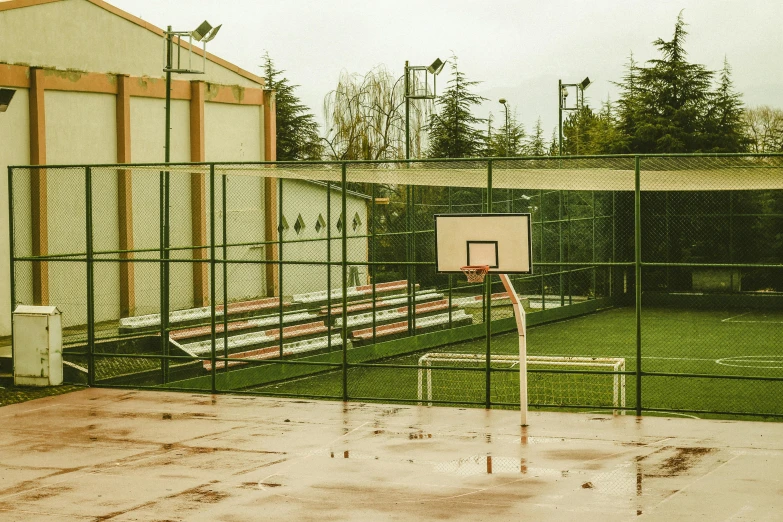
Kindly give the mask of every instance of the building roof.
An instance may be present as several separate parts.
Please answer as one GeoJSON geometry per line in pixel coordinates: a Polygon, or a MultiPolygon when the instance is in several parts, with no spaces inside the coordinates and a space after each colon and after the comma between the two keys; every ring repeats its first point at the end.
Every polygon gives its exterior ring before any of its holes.
{"type": "MultiPolygon", "coordinates": [[[[118,8],[102,0],[81,0],[90,3],[145,29],[163,38],[164,30],[156,26],[118,8]]],[[[206,53],[206,59],[245,78],[262,86],[265,84],[264,78],[260,77],[210,53],[206,53]]],[[[14,9],[18,9],[59,2],[69,0],[0,0],[0,11],[5,11],[14,9]]],[[[193,46],[193,53],[199,56],[204,56],[204,51],[196,46],[193,46]]],[[[188,43],[181,40],[180,45],[187,50],[188,43]]]]}

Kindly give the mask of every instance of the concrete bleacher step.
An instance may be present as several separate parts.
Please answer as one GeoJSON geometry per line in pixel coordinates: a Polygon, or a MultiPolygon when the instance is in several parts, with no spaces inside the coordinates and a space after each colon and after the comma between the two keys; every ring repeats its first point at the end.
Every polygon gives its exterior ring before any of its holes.
{"type": "MultiPolygon", "coordinates": [[[[347,324],[349,329],[368,324],[372,324],[374,318],[376,325],[383,324],[395,321],[408,316],[408,307],[404,306],[396,308],[381,310],[380,311],[358,314],[347,317],[347,324]]],[[[416,305],[414,308],[417,318],[448,310],[450,302],[446,299],[436,301],[431,301],[416,305]]],[[[334,323],[336,327],[341,327],[343,322],[341,317],[336,317],[334,323]]],[[[456,308],[456,304],[452,303],[452,308],[456,308]]]]}
{"type": "MultiPolygon", "coordinates": [[[[273,343],[279,343],[280,337],[280,328],[232,335],[228,337],[227,349],[229,353],[246,347],[263,348],[273,343]]],[[[303,339],[328,332],[326,325],[321,321],[291,326],[283,327],[283,340],[296,338],[303,339]]],[[[178,347],[190,355],[196,357],[202,357],[211,353],[212,347],[211,339],[185,343],[180,342],[174,339],[178,347]]],[[[215,339],[215,350],[224,352],[224,339],[221,335],[215,339]]]]}
{"type": "MultiPolygon", "coordinates": [[[[408,298],[406,294],[397,294],[383,297],[381,297],[375,300],[375,308],[378,310],[407,304],[408,298]]],[[[373,300],[367,300],[357,301],[347,306],[347,313],[365,312],[373,310],[373,300]]],[[[415,295],[415,302],[425,302],[442,299],[444,295],[433,290],[424,290],[415,295]]],[[[342,305],[331,306],[331,312],[332,316],[337,316],[342,314],[342,305]]],[[[319,311],[319,315],[328,315],[329,306],[322,306],[319,311]]]]}
{"type": "MultiPolygon", "coordinates": [[[[336,300],[341,299],[343,294],[341,288],[336,288],[329,292],[325,290],[301,294],[293,294],[291,303],[305,305],[319,304],[336,300]]],[[[407,280],[401,280],[375,284],[375,292],[376,296],[380,294],[384,295],[395,292],[399,292],[407,289],[408,284],[407,280]]],[[[348,300],[353,301],[358,299],[371,297],[373,294],[373,285],[362,285],[347,288],[346,296],[348,300]]],[[[420,286],[417,283],[416,288],[420,286]]]]}
{"type": "MultiPolygon", "coordinates": [[[[466,313],[464,310],[459,309],[452,312],[450,319],[448,313],[416,318],[415,324],[417,333],[423,333],[451,327],[465,326],[473,323],[473,316],[466,313]]],[[[407,336],[409,332],[407,320],[399,322],[376,326],[374,334],[376,341],[384,341],[407,336]]],[[[353,345],[357,347],[373,342],[373,327],[354,330],[350,333],[350,340],[353,345]]]]}
{"type": "MultiPolygon", "coordinates": [[[[247,320],[234,321],[227,324],[227,332],[242,332],[249,333],[256,332],[273,327],[279,327],[280,323],[280,314],[276,314],[247,320]]],[[[180,343],[185,342],[203,340],[211,338],[211,325],[205,325],[196,327],[170,331],[169,338],[180,343]]],[[[284,325],[293,325],[304,324],[319,320],[319,315],[306,311],[286,312],[282,317],[284,325]]],[[[222,335],[224,331],[224,326],[222,321],[215,325],[216,334],[222,335]]]]}
{"type": "MultiPolygon", "coordinates": [[[[331,342],[328,336],[319,337],[283,344],[283,357],[295,355],[300,355],[324,350],[330,347],[341,347],[343,343],[340,334],[331,335],[331,342]]],[[[280,346],[278,345],[239,352],[235,352],[228,355],[228,359],[240,359],[263,360],[275,359],[280,357],[280,346]]],[[[233,361],[224,361],[220,360],[215,363],[215,369],[249,364],[249,362],[240,360],[233,361]]],[[[204,370],[211,371],[213,366],[211,361],[204,361],[203,366],[204,370]]]]}
{"type": "MultiPolygon", "coordinates": [[[[280,299],[275,297],[232,303],[228,304],[228,315],[236,319],[257,314],[264,311],[279,308],[280,299]]],[[[171,311],[169,315],[169,324],[175,326],[184,326],[203,323],[211,318],[211,306],[171,311]]],[[[154,330],[160,328],[161,318],[161,313],[121,318],[119,321],[121,333],[127,333],[154,330]]],[[[224,311],[224,305],[219,305],[215,307],[215,316],[222,318],[224,311]]]]}

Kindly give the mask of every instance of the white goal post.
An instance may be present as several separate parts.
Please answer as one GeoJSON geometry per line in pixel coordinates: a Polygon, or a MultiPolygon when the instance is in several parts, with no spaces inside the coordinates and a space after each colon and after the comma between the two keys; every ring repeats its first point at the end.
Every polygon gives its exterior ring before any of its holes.
{"type": "MultiPolygon", "coordinates": [[[[614,414],[625,414],[626,396],[626,379],[623,373],[574,372],[558,373],[556,370],[597,370],[608,372],[624,372],[626,367],[624,358],[613,357],[527,356],[526,361],[528,366],[555,370],[553,373],[543,372],[534,372],[527,375],[527,388],[528,402],[552,405],[594,405],[598,408],[612,408],[614,414]]],[[[486,364],[486,354],[430,352],[424,355],[418,360],[418,398],[420,406],[424,401],[430,406],[433,399],[457,402],[463,401],[466,394],[483,392],[484,378],[483,372],[460,368],[484,369],[486,364]],[[459,368],[454,370],[431,370],[432,366],[459,368]]],[[[500,402],[519,401],[519,372],[494,372],[492,381],[495,395],[507,399],[500,402]]],[[[519,368],[519,356],[492,354],[490,360],[492,369],[519,368]]]]}

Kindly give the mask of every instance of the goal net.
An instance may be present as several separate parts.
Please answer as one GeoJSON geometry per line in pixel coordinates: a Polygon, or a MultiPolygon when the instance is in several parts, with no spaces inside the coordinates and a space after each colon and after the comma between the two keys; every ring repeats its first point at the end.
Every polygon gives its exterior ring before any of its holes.
{"type": "MultiPolygon", "coordinates": [[[[614,414],[624,414],[625,400],[625,374],[603,372],[625,372],[625,358],[598,357],[527,356],[528,369],[552,370],[552,372],[528,372],[528,403],[551,406],[588,406],[604,409],[613,409],[614,414]]],[[[419,359],[418,382],[418,394],[419,404],[425,401],[430,405],[435,401],[462,402],[479,402],[484,400],[486,383],[486,358],[485,354],[437,353],[426,353],[419,359]],[[443,369],[430,367],[448,367],[443,369]]],[[[489,363],[494,371],[491,375],[491,402],[508,403],[519,403],[519,357],[512,355],[492,355],[489,363]]]]}

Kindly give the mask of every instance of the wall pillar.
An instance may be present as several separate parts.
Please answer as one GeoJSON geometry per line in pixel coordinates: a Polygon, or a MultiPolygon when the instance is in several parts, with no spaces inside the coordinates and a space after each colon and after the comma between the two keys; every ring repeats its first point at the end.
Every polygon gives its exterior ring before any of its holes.
{"type": "MultiPolygon", "coordinates": [[[[129,88],[130,78],[126,75],[117,75],[116,121],[117,137],[117,163],[131,163],[130,93],[129,88]]],[[[118,196],[119,249],[125,251],[134,249],[133,232],[132,171],[128,169],[117,170],[118,196]]],[[[120,262],[119,270],[120,276],[120,317],[127,317],[134,314],[135,306],[135,284],[133,258],[133,254],[128,252],[121,252],[119,257],[125,261],[120,262]]]]}
{"type": "MultiPolygon", "coordinates": [[[[30,68],[29,108],[30,156],[30,165],[46,165],[46,160],[45,103],[44,96],[44,71],[40,68],[30,68]]],[[[48,239],[47,178],[46,169],[31,169],[30,179],[31,201],[32,247],[32,256],[38,256],[48,255],[48,239]]],[[[48,263],[43,261],[33,261],[32,266],[33,292],[33,302],[37,305],[49,305],[49,296],[48,263]]]]}
{"type": "MultiPolygon", "coordinates": [[[[201,81],[191,81],[190,113],[190,149],[192,162],[205,162],[205,154],[204,107],[205,99],[205,83],[201,81]]],[[[196,246],[207,246],[207,213],[205,191],[205,173],[195,172],[191,174],[191,210],[192,244],[196,246]]],[[[204,262],[195,262],[193,266],[193,284],[194,306],[199,307],[207,306],[209,302],[208,264],[204,262]]],[[[200,260],[208,259],[208,248],[195,248],[193,252],[193,259],[200,260]]]]}
{"type": "MultiPolygon", "coordinates": [[[[278,240],[278,211],[277,178],[264,177],[264,215],[265,241],[268,242],[264,250],[266,261],[278,261],[278,248],[276,243],[270,243],[278,240]]],[[[276,161],[276,121],[275,92],[271,90],[264,90],[263,116],[264,128],[264,161],[276,161]]],[[[277,268],[275,264],[267,263],[265,272],[266,290],[268,296],[279,296],[279,285],[277,268]]]]}

